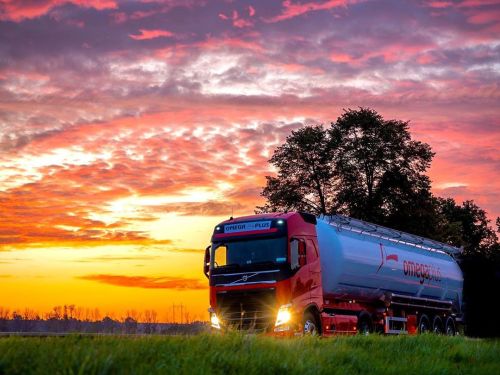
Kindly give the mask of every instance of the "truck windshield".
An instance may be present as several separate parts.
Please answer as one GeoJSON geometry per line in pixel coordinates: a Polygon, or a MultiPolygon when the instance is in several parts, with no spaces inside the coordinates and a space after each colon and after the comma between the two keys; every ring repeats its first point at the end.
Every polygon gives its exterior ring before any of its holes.
{"type": "Polygon", "coordinates": [[[281,238],[263,239],[221,242],[214,243],[212,247],[211,266],[213,268],[246,266],[261,263],[285,263],[287,260],[287,254],[286,237],[281,238]]]}

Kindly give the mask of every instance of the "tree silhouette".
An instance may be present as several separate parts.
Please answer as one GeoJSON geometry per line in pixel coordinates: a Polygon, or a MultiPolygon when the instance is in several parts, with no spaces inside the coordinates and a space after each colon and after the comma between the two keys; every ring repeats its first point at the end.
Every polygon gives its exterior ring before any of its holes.
{"type": "Polygon", "coordinates": [[[437,238],[441,241],[449,243],[459,247],[463,247],[465,256],[482,255],[486,257],[492,257],[499,242],[494,230],[490,227],[486,212],[478,206],[472,200],[468,200],[459,205],[457,205],[454,199],[437,198],[437,210],[441,221],[439,225],[437,238]]]}
{"type": "MultiPolygon", "coordinates": [[[[283,145],[278,147],[269,161],[277,170],[277,176],[266,176],[267,183],[261,194],[267,200],[264,206],[257,207],[257,212],[303,210],[318,214],[342,213],[357,218],[392,226],[404,230],[415,227],[415,223],[431,219],[424,208],[432,206],[429,179],[424,173],[430,165],[433,155],[429,145],[411,139],[407,122],[396,120],[385,120],[374,110],[367,108],[360,108],[356,110],[348,109],[326,130],[321,125],[307,126],[292,132],[283,145]]],[[[417,234],[427,234],[421,230],[417,230],[417,234]]],[[[426,228],[433,225],[421,225],[426,228]]]]}
{"type": "Polygon", "coordinates": [[[374,110],[367,108],[361,108],[357,110],[347,109],[328,130],[336,151],[332,156],[335,161],[335,173],[339,179],[338,189],[336,193],[336,198],[341,212],[360,219],[396,226],[405,231],[410,226],[400,219],[410,216],[414,218],[422,216],[419,210],[421,204],[431,204],[430,180],[424,173],[429,167],[434,154],[428,144],[412,140],[408,128],[408,122],[397,120],[385,120],[374,110]]]}
{"type": "Polygon", "coordinates": [[[292,132],[287,138],[285,143],[276,149],[270,161],[278,170],[278,177],[266,176],[267,185],[261,194],[268,199],[266,205],[257,209],[262,212],[297,210],[302,210],[320,214],[326,214],[335,210],[335,171],[332,156],[334,146],[327,131],[320,125],[316,126],[308,126],[292,132]]]}

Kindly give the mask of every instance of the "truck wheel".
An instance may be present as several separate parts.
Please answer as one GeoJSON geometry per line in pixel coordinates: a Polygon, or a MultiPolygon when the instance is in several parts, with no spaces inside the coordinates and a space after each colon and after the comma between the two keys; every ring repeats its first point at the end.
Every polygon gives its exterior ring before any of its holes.
{"type": "Polygon", "coordinates": [[[447,318],[445,326],[445,331],[446,335],[450,336],[454,336],[456,333],[455,323],[453,318],[451,316],[447,318]]]}
{"type": "Polygon", "coordinates": [[[310,335],[314,336],[320,334],[319,325],[316,318],[312,312],[308,311],[304,314],[303,321],[303,331],[304,335],[310,335]]]}
{"type": "Polygon", "coordinates": [[[426,314],[422,314],[419,319],[418,329],[419,333],[428,333],[430,329],[429,319],[427,315],[426,314]]]}
{"type": "Polygon", "coordinates": [[[443,323],[441,317],[436,315],[433,320],[433,326],[432,324],[433,333],[438,334],[442,334],[444,331],[443,327],[443,323]]]}
{"type": "Polygon", "coordinates": [[[372,321],[370,315],[367,313],[361,313],[358,318],[358,326],[357,328],[358,334],[364,335],[368,335],[372,333],[373,333],[372,321]]]}

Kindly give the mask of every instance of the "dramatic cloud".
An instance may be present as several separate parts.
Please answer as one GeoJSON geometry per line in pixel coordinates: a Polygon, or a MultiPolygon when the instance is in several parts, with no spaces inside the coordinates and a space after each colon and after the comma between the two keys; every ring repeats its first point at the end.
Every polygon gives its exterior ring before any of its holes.
{"type": "Polygon", "coordinates": [[[116,286],[152,289],[164,289],[187,290],[192,290],[207,289],[207,285],[199,280],[198,279],[184,278],[160,277],[132,276],[114,275],[101,274],[97,275],[90,275],[80,276],[79,279],[85,280],[96,281],[102,283],[116,286]]]}
{"type": "Polygon", "coordinates": [[[250,213],[261,201],[259,194],[271,169],[267,159],[291,131],[305,124],[333,122],[345,107],[370,106],[387,118],[409,119],[414,137],[430,144],[437,155],[429,172],[436,193],[461,199],[474,199],[493,217],[500,215],[497,192],[500,188],[500,111],[500,39],[498,2],[491,1],[344,1],[336,0],[265,2],[239,1],[198,1],[89,2],[48,0],[39,2],[5,0],[0,6],[0,205],[0,249],[36,246],[118,244],[169,244],[157,228],[166,217],[213,216],[250,213]]]}

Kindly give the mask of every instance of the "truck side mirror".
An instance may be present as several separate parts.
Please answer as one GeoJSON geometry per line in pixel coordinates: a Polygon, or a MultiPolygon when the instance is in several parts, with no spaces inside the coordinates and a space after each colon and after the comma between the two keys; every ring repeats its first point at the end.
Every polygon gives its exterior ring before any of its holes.
{"type": "Polygon", "coordinates": [[[206,277],[209,278],[209,274],[210,258],[210,251],[211,247],[210,245],[205,249],[204,264],[203,271],[206,277]]]}
{"type": "Polygon", "coordinates": [[[302,266],[306,265],[306,245],[305,241],[301,240],[300,240],[298,244],[299,262],[299,264],[302,268],[302,266]]]}

